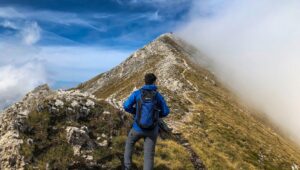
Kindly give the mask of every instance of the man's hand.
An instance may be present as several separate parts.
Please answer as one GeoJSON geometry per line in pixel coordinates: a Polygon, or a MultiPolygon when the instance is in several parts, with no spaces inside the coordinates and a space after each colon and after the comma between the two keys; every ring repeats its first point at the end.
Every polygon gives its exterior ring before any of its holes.
{"type": "Polygon", "coordinates": [[[162,139],[166,139],[171,137],[172,135],[172,131],[173,129],[169,127],[168,126],[162,119],[159,119],[158,123],[159,129],[159,135],[161,138],[162,139]]]}

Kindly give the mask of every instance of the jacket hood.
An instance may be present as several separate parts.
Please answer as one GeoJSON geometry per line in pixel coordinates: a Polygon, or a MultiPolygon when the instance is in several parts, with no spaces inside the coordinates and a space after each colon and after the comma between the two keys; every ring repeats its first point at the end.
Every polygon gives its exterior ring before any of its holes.
{"type": "Polygon", "coordinates": [[[142,89],[147,90],[157,90],[157,86],[155,85],[144,85],[142,88],[142,89]]]}

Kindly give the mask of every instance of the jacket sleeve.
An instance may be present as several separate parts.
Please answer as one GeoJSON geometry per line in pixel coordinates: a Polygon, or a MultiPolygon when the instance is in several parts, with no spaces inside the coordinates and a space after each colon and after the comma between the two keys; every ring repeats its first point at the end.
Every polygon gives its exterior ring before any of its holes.
{"type": "Polygon", "coordinates": [[[169,113],[170,111],[169,107],[168,107],[166,102],[163,96],[159,93],[158,94],[158,103],[161,109],[160,116],[161,118],[166,117],[169,113]]]}
{"type": "Polygon", "coordinates": [[[135,114],[136,108],[135,110],[134,104],[136,104],[136,91],[132,93],[127,100],[123,103],[123,107],[125,111],[131,113],[131,114],[135,114]]]}

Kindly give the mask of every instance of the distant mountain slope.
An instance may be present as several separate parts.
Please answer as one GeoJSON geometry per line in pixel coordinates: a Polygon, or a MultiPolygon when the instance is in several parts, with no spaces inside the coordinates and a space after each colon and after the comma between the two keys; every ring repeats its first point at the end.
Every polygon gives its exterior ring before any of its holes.
{"type": "Polygon", "coordinates": [[[77,87],[82,91],[92,93],[97,97],[105,100],[117,108],[121,108],[123,102],[133,90],[140,88],[143,84],[143,77],[146,72],[154,72],[158,77],[159,81],[158,83],[159,89],[166,97],[172,111],[171,115],[167,120],[168,124],[174,128],[174,133],[181,133],[191,147],[204,162],[209,169],[297,169],[300,164],[300,153],[299,148],[289,141],[278,134],[266,124],[254,117],[252,112],[246,107],[238,103],[235,97],[219,83],[211,73],[200,66],[195,60],[193,54],[199,54],[196,49],[171,34],[164,34],[152,42],[136,52],[118,66],[107,72],[99,75],[77,87]]]}

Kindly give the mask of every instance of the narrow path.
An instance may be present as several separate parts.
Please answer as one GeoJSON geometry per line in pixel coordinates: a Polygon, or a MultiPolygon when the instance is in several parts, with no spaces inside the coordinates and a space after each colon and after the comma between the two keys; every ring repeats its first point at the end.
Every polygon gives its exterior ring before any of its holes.
{"type": "Polygon", "coordinates": [[[194,91],[197,92],[199,91],[198,88],[193,85],[193,83],[192,83],[188,80],[186,79],[185,74],[186,71],[191,69],[189,65],[187,63],[185,59],[181,59],[183,60],[183,65],[184,63],[185,68],[183,72],[181,74],[184,80],[187,81],[188,84],[194,88],[194,89],[193,93],[194,91]]]}
{"type": "MultiPolygon", "coordinates": [[[[206,170],[206,168],[203,162],[197,154],[193,149],[190,144],[188,140],[183,137],[180,133],[172,133],[172,135],[175,141],[186,149],[190,156],[190,159],[193,165],[196,170],[206,170]]],[[[181,74],[182,78],[194,89],[183,92],[183,97],[192,104],[190,105],[191,109],[189,109],[190,114],[184,116],[182,120],[185,121],[190,117],[192,113],[191,111],[194,111],[194,107],[196,104],[189,96],[189,94],[196,93],[199,91],[198,88],[193,85],[193,83],[188,80],[185,76],[186,71],[191,69],[184,58],[183,60],[182,58],[185,68],[181,74]]]]}
{"type": "Polygon", "coordinates": [[[191,163],[192,163],[195,169],[196,170],[205,170],[207,169],[204,164],[203,162],[197,154],[192,148],[188,140],[184,138],[181,134],[172,134],[173,137],[176,142],[185,148],[188,152],[190,156],[191,163]]]}
{"type": "Polygon", "coordinates": [[[182,72],[181,74],[182,78],[195,90],[191,90],[183,92],[183,97],[187,100],[193,105],[195,105],[195,102],[187,95],[190,93],[197,93],[199,91],[198,88],[193,85],[194,84],[190,82],[185,76],[186,71],[191,69],[187,63],[185,59],[181,59],[183,60],[183,65],[184,63],[185,68],[182,72]]]}
{"type": "Polygon", "coordinates": [[[187,100],[193,105],[195,105],[195,103],[188,95],[188,93],[192,93],[188,91],[184,92],[183,93],[183,97],[187,100]]]}

